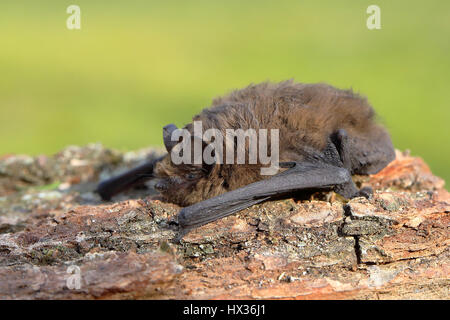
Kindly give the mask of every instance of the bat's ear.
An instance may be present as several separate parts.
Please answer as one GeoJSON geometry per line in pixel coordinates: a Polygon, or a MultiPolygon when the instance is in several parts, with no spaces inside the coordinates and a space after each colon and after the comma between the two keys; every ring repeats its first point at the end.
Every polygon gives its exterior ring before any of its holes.
{"type": "Polygon", "coordinates": [[[163,127],[163,138],[164,144],[168,153],[170,153],[172,149],[178,142],[176,141],[172,141],[171,139],[172,133],[178,128],[173,124],[169,124],[163,127]]]}
{"type": "MultiPolygon", "coordinates": [[[[177,141],[173,141],[172,138],[172,134],[175,130],[179,130],[178,129],[174,124],[169,124],[163,127],[163,141],[167,151],[169,153],[172,151],[173,147],[179,143],[182,138],[182,137],[177,141]]],[[[202,139],[202,137],[194,136],[193,134],[191,143],[193,144],[196,140],[201,141],[202,146],[202,150],[206,145],[205,143],[202,139]]]]}
{"type": "MultiPolygon", "coordinates": [[[[169,155],[173,149],[183,138],[181,135],[177,142],[177,140],[172,140],[172,135],[174,131],[179,129],[173,124],[169,124],[163,127],[163,138],[164,144],[169,155]]],[[[201,137],[194,135],[190,136],[191,142],[191,147],[196,143],[200,142],[201,146],[201,150],[202,154],[204,149],[207,145],[205,141],[201,137]]],[[[193,164],[195,159],[191,158],[191,162],[187,166],[196,168],[201,169],[209,172],[214,165],[208,165],[204,163],[198,164],[193,164]]],[[[183,152],[183,150],[180,151],[183,152]]]]}

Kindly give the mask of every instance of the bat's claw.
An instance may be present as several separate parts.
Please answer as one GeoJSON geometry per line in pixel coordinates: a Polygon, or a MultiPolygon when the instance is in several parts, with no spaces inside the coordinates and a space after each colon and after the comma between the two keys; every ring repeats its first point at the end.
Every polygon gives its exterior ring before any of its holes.
{"type": "Polygon", "coordinates": [[[180,227],[177,234],[176,235],[172,240],[172,242],[177,244],[181,244],[182,239],[188,232],[189,234],[190,229],[188,229],[180,227]]]}
{"type": "Polygon", "coordinates": [[[364,187],[359,190],[358,195],[366,198],[367,199],[371,199],[373,194],[373,189],[370,187],[364,187]]]}
{"type": "Polygon", "coordinates": [[[175,244],[181,244],[181,241],[184,235],[185,234],[178,233],[172,240],[171,238],[171,242],[175,244]]]}
{"type": "Polygon", "coordinates": [[[280,162],[279,165],[280,168],[292,168],[296,166],[296,162],[290,161],[286,161],[288,162],[280,162]]]}

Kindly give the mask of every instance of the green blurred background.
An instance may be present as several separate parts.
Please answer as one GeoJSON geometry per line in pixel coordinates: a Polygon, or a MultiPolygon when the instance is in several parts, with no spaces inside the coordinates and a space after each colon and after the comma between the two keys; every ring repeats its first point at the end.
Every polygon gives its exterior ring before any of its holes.
{"type": "Polygon", "coordinates": [[[0,3],[0,153],[54,153],[67,145],[100,142],[107,146],[126,150],[162,144],[161,127],[171,122],[180,126],[190,121],[191,116],[210,104],[212,98],[232,89],[267,80],[277,81],[292,78],[300,82],[326,82],[339,87],[353,89],[366,95],[391,133],[395,146],[400,149],[409,149],[426,160],[434,172],[448,180],[450,176],[448,165],[450,150],[448,146],[450,111],[450,1],[383,1],[379,0],[329,1],[300,0],[294,1],[96,1],[89,0],[55,1],[18,1],[0,3]],[[66,29],[67,8],[71,3],[81,6],[81,30],[66,29]],[[367,30],[367,6],[377,4],[381,9],[382,30],[367,30]]]}

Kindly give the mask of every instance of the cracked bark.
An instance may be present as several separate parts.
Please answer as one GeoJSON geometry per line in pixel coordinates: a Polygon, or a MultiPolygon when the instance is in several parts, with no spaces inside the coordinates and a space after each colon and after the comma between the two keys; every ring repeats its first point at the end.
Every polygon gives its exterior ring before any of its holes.
{"type": "Polygon", "coordinates": [[[450,195],[444,188],[442,179],[435,177],[421,159],[397,152],[397,159],[381,172],[369,177],[354,177],[358,185],[371,185],[376,191],[372,199],[357,198],[347,202],[333,193],[313,195],[309,200],[288,199],[263,203],[192,231],[179,244],[171,243],[177,231],[176,218],[179,208],[173,204],[165,203],[156,195],[147,196],[152,190],[134,190],[105,205],[91,192],[98,178],[134,165],[145,158],[158,155],[148,150],[125,155],[95,145],[82,148],[72,147],[51,158],[41,157],[36,158],[11,156],[0,159],[0,298],[7,299],[112,299],[134,298],[141,299],[382,299],[447,299],[449,295],[449,245],[450,195]],[[78,266],[80,285],[78,289],[69,285],[76,275],[67,272],[70,266],[78,266]],[[59,187],[43,188],[39,185],[58,180],[59,187]]]}

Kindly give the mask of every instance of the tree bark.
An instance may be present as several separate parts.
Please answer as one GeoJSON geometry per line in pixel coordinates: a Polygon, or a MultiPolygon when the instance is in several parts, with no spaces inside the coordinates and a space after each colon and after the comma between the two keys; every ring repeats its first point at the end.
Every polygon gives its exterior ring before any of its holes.
{"type": "Polygon", "coordinates": [[[449,299],[449,251],[450,195],[445,189],[443,180],[432,175],[428,167],[421,159],[398,152],[396,160],[378,174],[367,177],[355,177],[356,184],[373,186],[375,192],[372,199],[357,198],[347,201],[333,193],[315,194],[308,200],[289,199],[266,202],[192,231],[178,244],[172,241],[177,231],[177,206],[163,201],[149,190],[135,190],[116,198],[115,202],[103,203],[92,191],[98,178],[134,165],[145,158],[155,156],[158,152],[122,153],[92,145],[85,147],[71,147],[52,157],[7,156],[0,159],[0,299],[321,299],[449,299]]]}

